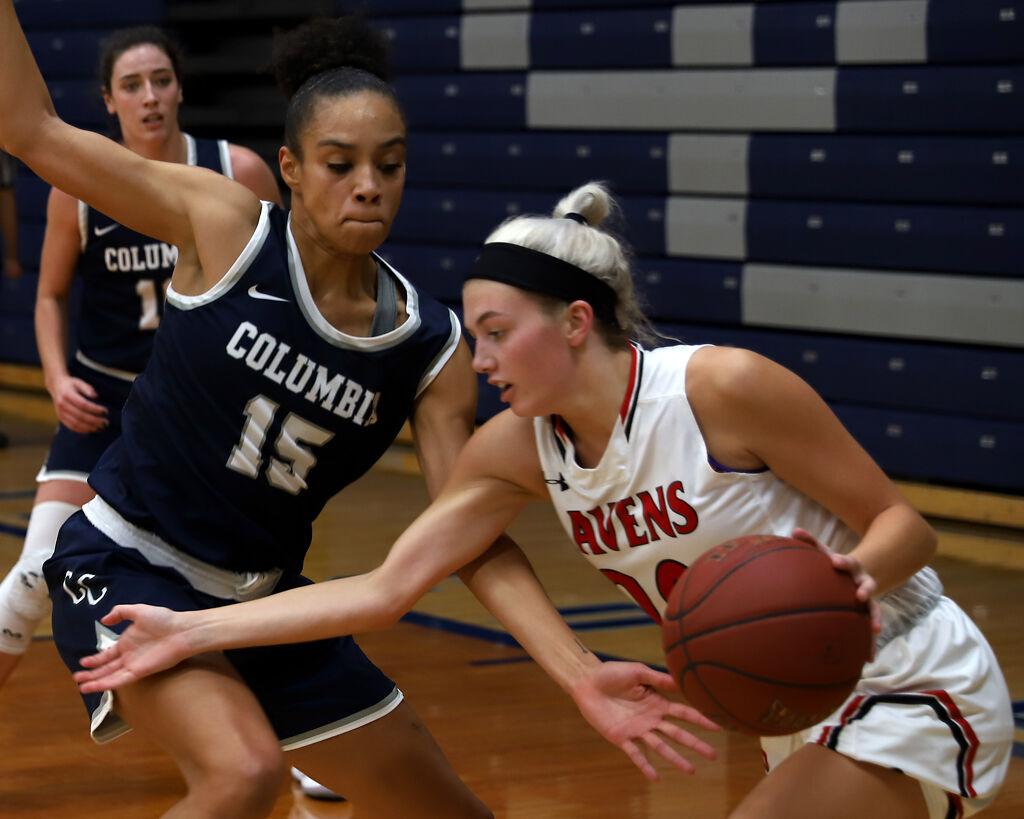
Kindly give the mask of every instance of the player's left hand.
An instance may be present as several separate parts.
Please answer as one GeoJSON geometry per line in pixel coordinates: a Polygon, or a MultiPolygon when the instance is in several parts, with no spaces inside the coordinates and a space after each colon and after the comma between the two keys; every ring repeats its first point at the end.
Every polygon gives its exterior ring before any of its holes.
{"type": "Polygon", "coordinates": [[[122,605],[114,607],[100,622],[110,627],[126,621],[132,623],[111,646],[79,660],[84,670],[72,674],[82,693],[96,693],[128,685],[150,675],[170,668],[194,654],[186,636],[185,613],[143,604],[122,605]]]}
{"type": "Polygon", "coordinates": [[[634,662],[604,662],[597,665],[574,685],[572,695],[583,716],[601,735],[623,750],[648,779],[655,781],[660,777],[649,760],[643,746],[659,755],[678,769],[688,774],[695,773],[695,766],[679,752],[673,744],[683,746],[708,759],[714,760],[717,754],[712,746],[680,727],[672,720],[681,720],[707,730],[718,731],[720,727],[693,708],[666,698],[661,692],[679,692],[671,675],[634,662]]]}
{"type": "Polygon", "coordinates": [[[881,615],[880,608],[874,599],[874,595],[877,589],[877,584],[873,577],[869,574],[855,557],[838,553],[819,541],[807,531],[797,527],[792,533],[793,538],[815,546],[828,556],[837,570],[850,574],[857,587],[856,595],[857,599],[868,604],[871,617],[872,632],[877,635],[881,630],[881,615]]]}

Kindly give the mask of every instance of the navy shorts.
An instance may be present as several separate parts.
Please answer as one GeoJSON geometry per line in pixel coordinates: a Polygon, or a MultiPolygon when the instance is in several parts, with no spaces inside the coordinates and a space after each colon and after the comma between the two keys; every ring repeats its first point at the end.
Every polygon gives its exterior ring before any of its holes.
{"type": "Polygon", "coordinates": [[[121,434],[121,413],[130,391],[132,384],[128,381],[98,372],[73,359],[68,369],[71,375],[88,383],[97,391],[98,397],[91,400],[106,407],[108,426],[93,433],[77,433],[60,424],[53,439],[45,462],[37,477],[37,482],[57,479],[85,481],[105,450],[121,434]]]}
{"type": "MultiPolygon", "coordinates": [[[[260,702],[285,750],[291,750],[341,734],[384,716],[402,701],[402,693],[363,653],[351,636],[312,642],[225,651],[226,656],[260,702]]],[[[43,565],[53,605],[53,634],[59,653],[70,671],[81,670],[79,660],[112,641],[127,624],[108,629],[98,621],[118,603],[145,603],[181,610],[205,609],[236,602],[198,591],[175,569],[153,564],[137,550],[116,544],[79,510],[62,526],[53,557],[43,565]]],[[[97,742],[109,741],[130,729],[116,713],[115,697],[108,693],[82,695],[91,720],[91,733],[97,742]]],[[[301,575],[283,574],[272,591],[281,591],[313,583],[301,575]]]]}

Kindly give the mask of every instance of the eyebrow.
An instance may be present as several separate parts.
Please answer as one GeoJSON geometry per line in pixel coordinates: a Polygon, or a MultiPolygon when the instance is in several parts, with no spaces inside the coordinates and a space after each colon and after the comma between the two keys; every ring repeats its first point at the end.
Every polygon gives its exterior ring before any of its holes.
{"type": "MultiPolygon", "coordinates": [[[[347,149],[356,149],[358,146],[352,143],[348,143],[334,138],[326,138],[317,143],[317,147],[326,146],[337,147],[347,149]]],[[[404,136],[397,136],[377,146],[379,149],[385,149],[399,145],[406,146],[406,140],[404,136]]]]}
{"type": "Polygon", "coordinates": [[[496,310],[487,310],[471,322],[472,326],[478,326],[489,319],[506,315],[496,310]]]}
{"type": "MultiPolygon", "coordinates": [[[[135,72],[119,76],[117,81],[122,81],[141,78],[144,72],[135,72]]],[[[152,75],[163,73],[169,73],[173,74],[173,70],[169,67],[161,67],[148,72],[152,75]]]]}

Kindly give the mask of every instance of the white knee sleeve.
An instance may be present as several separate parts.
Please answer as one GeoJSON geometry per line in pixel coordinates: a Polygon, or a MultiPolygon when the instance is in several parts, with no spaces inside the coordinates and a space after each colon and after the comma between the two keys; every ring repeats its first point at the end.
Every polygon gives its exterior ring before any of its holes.
{"type": "Polygon", "coordinates": [[[46,501],[36,505],[32,510],[21,556],[0,585],[0,651],[11,654],[21,654],[26,651],[38,623],[49,612],[49,600],[46,584],[42,574],[42,565],[52,555],[60,526],[80,507],[61,501],[46,501]]]}

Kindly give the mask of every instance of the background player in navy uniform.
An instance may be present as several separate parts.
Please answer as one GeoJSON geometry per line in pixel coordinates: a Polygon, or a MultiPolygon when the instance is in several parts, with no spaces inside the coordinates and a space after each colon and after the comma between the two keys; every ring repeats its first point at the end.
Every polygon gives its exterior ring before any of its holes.
{"type": "MultiPolygon", "coordinates": [[[[54,187],[49,197],[35,314],[37,342],[46,382],[60,422],[46,461],[36,480],[40,481],[21,556],[0,585],[0,686],[8,678],[27,650],[39,620],[47,614],[50,606],[41,566],[51,553],[61,524],[95,494],[85,481],[104,450],[120,433],[120,413],[132,382],[147,362],[163,310],[164,290],[170,279],[178,252],[173,246],[135,232],[54,187]],[[67,305],[75,275],[83,279],[77,350],[69,368],[67,352],[67,305]]],[[[181,53],[176,43],[158,28],[148,26],[115,31],[103,44],[99,59],[99,81],[104,101],[122,145],[145,158],[209,168],[241,182],[261,198],[280,203],[280,193],[270,168],[251,150],[222,141],[195,139],[180,130],[177,113],[183,97],[181,53]]]]}
{"type": "MultiPolygon", "coordinates": [[[[497,228],[483,248],[463,292],[467,325],[477,338],[474,366],[500,387],[510,407],[479,430],[461,454],[444,492],[395,544],[382,566],[370,573],[213,611],[176,613],[144,606],[120,606],[106,622],[135,621],[115,647],[85,664],[108,664],[101,687],[130,682],[187,656],[215,649],[309,639],[382,627],[463,562],[474,559],[530,499],[548,498],[583,556],[658,619],[670,590],[662,575],[684,568],[716,544],[740,534],[775,533],[828,544],[836,568],[853,574],[862,600],[874,596],[883,620],[876,653],[847,703],[818,725],[801,733],[761,741],[772,772],[741,802],[732,819],[852,819],[872,814],[903,819],[950,819],[975,813],[991,803],[1005,776],[1014,735],[1009,696],[995,656],[973,622],[946,596],[936,574],[924,565],[935,549],[935,534],[806,384],[786,370],[746,350],[672,345],[649,351],[629,342],[648,329],[635,300],[627,258],[613,237],[595,228],[610,208],[607,194],[598,186],[584,186],[558,204],[554,218],[518,217],[497,228]],[[665,529],[655,523],[658,487],[663,490],[665,529]]],[[[545,656],[543,625],[523,617],[511,600],[498,600],[492,610],[529,651],[545,656]]],[[[583,712],[596,708],[585,678],[571,689],[583,712]]],[[[644,769],[643,755],[636,743],[624,747],[644,769]]],[[[76,675],[88,690],[93,673],[76,675]]],[[[678,737],[659,724],[665,742],[678,737]]]]}
{"type": "MultiPolygon", "coordinates": [[[[122,417],[122,435],[104,454],[89,478],[98,495],[65,524],[45,571],[53,603],[56,646],[70,668],[117,636],[97,622],[114,604],[138,598],[166,606],[209,608],[309,583],[299,572],[314,519],[327,499],[373,464],[410,415],[428,489],[437,492],[472,427],[476,382],[456,318],[372,254],[388,233],[403,191],[406,129],[392,89],[379,75],[383,46],[365,30],[334,20],[301,29],[277,60],[291,96],[280,157],[282,175],[292,191],[292,213],[284,213],[223,176],[177,164],[154,162],[58,119],[8,0],[0,1],[0,48],[10,68],[0,78],[0,142],[47,180],[131,228],[180,249],[162,323],[147,369],[135,381],[122,417]]],[[[171,672],[87,701],[95,737],[109,740],[130,726],[153,735],[176,760],[188,785],[187,795],[168,816],[256,817],[271,811],[283,772],[282,745],[299,767],[373,816],[485,816],[489,812],[459,780],[396,686],[367,660],[350,637],[293,646],[204,655],[171,672]]],[[[655,673],[638,664],[602,664],[581,648],[549,602],[518,550],[506,540],[466,577],[486,597],[512,595],[524,617],[543,622],[551,652],[540,661],[561,668],[563,680],[591,678],[603,701],[621,717],[614,730],[639,736],[679,708],[643,684],[655,673]]]]}

